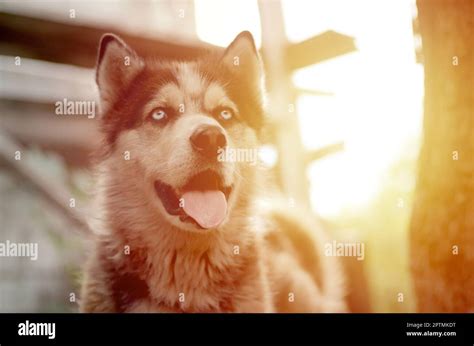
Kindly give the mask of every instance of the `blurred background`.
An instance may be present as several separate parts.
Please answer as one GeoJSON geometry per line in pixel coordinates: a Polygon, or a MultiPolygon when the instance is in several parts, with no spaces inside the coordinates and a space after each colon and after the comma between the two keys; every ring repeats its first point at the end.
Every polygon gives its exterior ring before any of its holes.
{"type": "Polygon", "coordinates": [[[289,198],[289,205],[309,206],[325,225],[335,240],[365,243],[365,259],[344,258],[349,280],[351,310],[359,312],[412,312],[415,308],[410,277],[408,234],[416,174],[416,162],[422,137],[424,78],[417,19],[417,8],[414,0],[260,0],[102,1],[34,1],[20,2],[0,1],[0,211],[0,241],[38,242],[40,255],[37,261],[21,258],[0,258],[0,312],[27,312],[76,311],[80,278],[80,266],[85,258],[87,229],[84,225],[92,184],[90,154],[98,144],[97,120],[80,114],[56,115],[54,104],[62,99],[98,102],[93,70],[99,38],[105,32],[115,32],[141,54],[174,59],[185,59],[199,54],[206,49],[222,49],[242,30],[252,31],[264,61],[267,75],[270,125],[265,137],[261,159],[267,169],[275,174],[278,188],[289,198]],[[22,160],[13,159],[19,151],[22,160]]]}

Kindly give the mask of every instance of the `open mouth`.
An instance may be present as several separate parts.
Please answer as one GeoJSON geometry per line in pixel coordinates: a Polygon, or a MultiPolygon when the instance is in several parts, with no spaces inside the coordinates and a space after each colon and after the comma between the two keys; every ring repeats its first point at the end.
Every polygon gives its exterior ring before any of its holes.
{"type": "Polygon", "coordinates": [[[221,175],[211,170],[206,170],[195,175],[182,187],[177,189],[157,179],[154,184],[155,190],[168,214],[179,217],[182,222],[190,222],[203,229],[215,228],[223,222],[227,213],[227,202],[232,190],[232,186],[224,186],[221,175]]]}

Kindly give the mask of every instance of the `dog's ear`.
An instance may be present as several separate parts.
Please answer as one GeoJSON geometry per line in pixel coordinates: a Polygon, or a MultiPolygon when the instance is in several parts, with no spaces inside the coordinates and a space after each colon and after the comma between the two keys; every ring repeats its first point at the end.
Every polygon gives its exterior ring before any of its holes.
{"type": "Polygon", "coordinates": [[[118,36],[111,34],[106,34],[101,37],[96,67],[96,82],[98,86],[100,95],[101,106],[102,112],[106,109],[115,101],[119,94],[139,71],[140,71],[144,64],[142,59],[128,46],[118,36]]]}
{"type": "Polygon", "coordinates": [[[246,74],[250,74],[252,77],[259,78],[262,76],[262,65],[252,34],[247,31],[243,31],[235,38],[225,51],[222,59],[225,65],[238,72],[240,68],[242,72],[246,74]]]}

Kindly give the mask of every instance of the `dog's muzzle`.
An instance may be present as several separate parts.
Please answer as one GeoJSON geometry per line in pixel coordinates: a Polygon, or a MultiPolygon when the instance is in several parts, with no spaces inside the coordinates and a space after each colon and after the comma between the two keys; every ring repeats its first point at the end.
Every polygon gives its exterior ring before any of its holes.
{"type": "Polygon", "coordinates": [[[196,152],[205,157],[209,159],[217,159],[218,148],[224,148],[227,144],[227,140],[225,135],[223,131],[220,127],[212,125],[204,125],[197,128],[190,137],[190,141],[193,148],[196,152]]]}

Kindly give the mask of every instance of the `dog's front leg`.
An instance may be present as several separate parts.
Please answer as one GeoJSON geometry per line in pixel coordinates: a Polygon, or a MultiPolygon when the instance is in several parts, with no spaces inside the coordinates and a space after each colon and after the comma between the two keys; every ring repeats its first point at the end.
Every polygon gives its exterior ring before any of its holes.
{"type": "Polygon", "coordinates": [[[255,275],[250,275],[250,279],[241,287],[240,293],[236,296],[237,298],[235,302],[235,312],[244,313],[266,313],[275,312],[274,310],[273,297],[272,297],[270,285],[266,269],[262,263],[259,263],[254,274],[255,275]]]}
{"type": "Polygon", "coordinates": [[[159,304],[157,304],[150,299],[148,298],[144,298],[146,299],[140,299],[133,303],[127,308],[126,312],[129,313],[174,313],[183,312],[181,311],[177,311],[159,304]]]}

